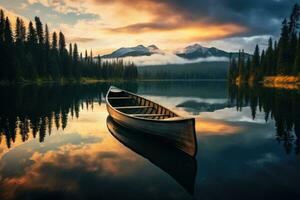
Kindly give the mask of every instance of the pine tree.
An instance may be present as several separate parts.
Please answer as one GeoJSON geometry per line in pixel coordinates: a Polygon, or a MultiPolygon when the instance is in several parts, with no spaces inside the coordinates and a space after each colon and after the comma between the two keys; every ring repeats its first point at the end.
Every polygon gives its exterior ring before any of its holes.
{"type": "Polygon", "coordinates": [[[27,41],[27,47],[26,62],[25,62],[27,66],[26,67],[27,74],[26,72],[25,77],[30,79],[33,80],[35,79],[37,75],[36,66],[36,62],[35,57],[37,49],[37,43],[38,41],[36,31],[34,27],[32,22],[30,21],[28,28],[27,41]]]}
{"type": "Polygon", "coordinates": [[[20,77],[23,76],[22,65],[25,61],[25,47],[26,29],[23,20],[19,18],[18,17],[16,21],[15,34],[15,39],[16,37],[15,46],[15,56],[16,54],[14,61],[15,61],[14,64],[15,67],[14,72],[16,79],[22,78],[20,77]]]}
{"type": "Polygon", "coordinates": [[[60,64],[60,71],[61,71],[63,76],[66,77],[68,76],[68,54],[66,49],[66,45],[65,38],[62,32],[60,32],[59,35],[59,48],[60,64]]]}
{"type": "Polygon", "coordinates": [[[3,52],[4,54],[4,77],[9,78],[7,79],[11,81],[14,80],[16,78],[14,73],[15,67],[13,61],[14,63],[14,50],[13,45],[14,47],[13,35],[10,21],[8,17],[7,16],[5,20],[4,39],[4,45],[5,51],[3,52]]]}
{"type": "Polygon", "coordinates": [[[89,63],[92,64],[93,64],[93,53],[91,49],[90,54],[90,58],[89,63]]]}
{"type": "Polygon", "coordinates": [[[43,26],[41,22],[39,17],[35,17],[35,23],[36,29],[38,40],[38,44],[43,45],[44,43],[44,35],[43,26]]]}
{"type": "Polygon", "coordinates": [[[281,36],[279,40],[278,49],[278,56],[277,73],[280,74],[286,74],[289,67],[289,61],[290,57],[289,48],[289,30],[288,26],[287,21],[285,18],[284,21],[282,23],[281,36]]]}
{"type": "Polygon", "coordinates": [[[257,79],[259,69],[260,61],[260,56],[259,47],[260,46],[256,45],[252,61],[251,66],[250,73],[250,77],[252,77],[252,79],[257,79]]]}
{"type": "Polygon", "coordinates": [[[55,31],[52,35],[51,49],[50,63],[50,69],[49,67],[51,77],[55,79],[58,79],[60,74],[59,61],[58,44],[57,34],[55,31]]]}
{"type": "MultiPolygon", "coordinates": [[[[1,63],[3,62],[4,64],[4,58],[5,60],[4,53],[4,38],[5,22],[5,17],[4,12],[1,8],[0,13],[0,61],[1,63]]],[[[5,69],[3,68],[6,67],[2,64],[1,64],[0,69],[0,80],[2,80],[6,77],[4,77],[4,73],[5,69]]]]}
{"type": "Polygon", "coordinates": [[[50,36],[48,26],[46,23],[45,28],[45,33],[44,37],[45,41],[44,47],[45,51],[45,60],[46,72],[48,77],[51,76],[51,72],[50,67],[51,67],[50,60],[51,53],[50,52],[50,36]]]}
{"type": "Polygon", "coordinates": [[[70,43],[69,46],[69,55],[72,59],[73,56],[72,43],[70,43]]]}
{"type": "Polygon", "coordinates": [[[274,57],[273,42],[271,37],[270,36],[268,43],[268,47],[266,51],[266,58],[265,75],[273,75],[272,70],[275,66],[273,65],[275,64],[274,61],[274,57]]]}
{"type": "Polygon", "coordinates": [[[259,80],[263,78],[262,77],[266,75],[266,62],[267,64],[266,59],[265,50],[262,50],[260,61],[260,66],[258,70],[258,76],[259,80]]]}
{"type": "Polygon", "coordinates": [[[288,24],[289,25],[288,29],[289,27],[289,33],[291,33],[292,34],[297,32],[297,28],[299,27],[299,22],[300,12],[300,8],[298,4],[295,4],[292,10],[292,12],[290,16],[290,20],[288,24]]]}
{"type": "Polygon", "coordinates": [[[300,74],[300,37],[299,35],[297,45],[296,56],[293,69],[293,74],[298,75],[300,74]]]}
{"type": "Polygon", "coordinates": [[[291,33],[289,44],[289,63],[286,70],[286,74],[292,74],[293,70],[293,65],[295,61],[296,54],[297,48],[297,33],[295,32],[293,33],[291,33]]]}
{"type": "Polygon", "coordinates": [[[73,60],[74,74],[75,78],[79,79],[78,78],[80,77],[80,73],[79,68],[80,67],[79,64],[79,57],[77,44],[75,42],[74,46],[73,55],[73,60]]]}

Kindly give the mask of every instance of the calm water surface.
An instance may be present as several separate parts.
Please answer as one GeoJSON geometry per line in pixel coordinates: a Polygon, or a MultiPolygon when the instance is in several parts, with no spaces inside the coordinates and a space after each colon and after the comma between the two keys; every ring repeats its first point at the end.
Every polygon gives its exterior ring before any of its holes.
{"type": "Polygon", "coordinates": [[[226,82],[200,82],[150,82],[119,84],[117,86],[130,90],[162,104],[184,116],[195,116],[198,150],[196,158],[185,156],[180,152],[171,150],[148,138],[133,134],[115,125],[108,117],[104,97],[109,84],[77,86],[13,86],[0,88],[1,95],[0,118],[0,199],[170,199],[299,199],[300,169],[300,92],[276,89],[228,87],[226,82]],[[111,134],[107,127],[117,132],[111,134]]]}

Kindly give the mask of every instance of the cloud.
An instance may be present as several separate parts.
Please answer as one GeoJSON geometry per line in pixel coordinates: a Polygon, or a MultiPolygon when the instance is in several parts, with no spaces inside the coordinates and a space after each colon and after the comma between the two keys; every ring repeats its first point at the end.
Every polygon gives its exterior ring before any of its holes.
{"type": "Polygon", "coordinates": [[[83,43],[92,42],[96,40],[96,38],[92,38],[82,37],[75,37],[68,39],[68,42],[73,43],[83,43]]]}

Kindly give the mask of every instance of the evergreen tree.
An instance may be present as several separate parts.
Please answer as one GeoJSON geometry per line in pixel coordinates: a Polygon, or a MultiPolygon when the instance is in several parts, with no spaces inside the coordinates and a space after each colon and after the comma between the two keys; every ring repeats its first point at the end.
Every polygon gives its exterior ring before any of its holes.
{"type": "Polygon", "coordinates": [[[274,57],[273,42],[271,37],[270,36],[268,43],[268,47],[266,51],[266,62],[265,71],[265,75],[274,75],[273,72],[274,70],[272,69],[276,66],[274,66],[275,62],[274,63],[275,58],[274,57]]]}
{"type": "Polygon", "coordinates": [[[1,8],[0,13],[0,43],[3,42],[4,42],[4,37],[5,23],[5,17],[4,12],[1,8]]]}
{"type": "Polygon", "coordinates": [[[43,45],[44,43],[44,35],[43,26],[41,22],[39,17],[35,17],[35,23],[36,29],[38,40],[38,44],[39,44],[43,45]]]}
{"type": "Polygon", "coordinates": [[[50,49],[50,36],[48,26],[46,23],[45,28],[45,37],[44,35],[45,42],[44,46],[45,50],[45,60],[46,70],[47,76],[51,76],[51,72],[50,68],[51,68],[50,60],[52,55],[51,56],[50,49]]]}
{"type": "Polygon", "coordinates": [[[250,72],[250,76],[255,79],[257,79],[259,69],[260,61],[260,56],[259,47],[260,46],[256,45],[252,61],[251,66],[250,72]]]}
{"type": "Polygon", "coordinates": [[[293,73],[296,75],[299,75],[300,73],[300,36],[299,36],[297,44],[296,56],[293,69],[293,73]]]}
{"type": "Polygon", "coordinates": [[[70,43],[69,46],[69,55],[72,59],[73,56],[72,43],[70,43]]]}
{"type": "Polygon", "coordinates": [[[290,60],[289,51],[289,30],[288,26],[287,21],[285,18],[284,21],[282,23],[281,36],[279,40],[278,49],[278,56],[277,73],[280,74],[286,74],[289,67],[289,58],[290,60]]]}
{"type": "Polygon", "coordinates": [[[66,44],[64,35],[61,31],[59,34],[59,53],[60,59],[61,63],[60,61],[61,66],[60,67],[60,71],[61,71],[63,76],[66,77],[68,77],[70,73],[69,74],[68,67],[69,69],[68,62],[68,53],[66,49],[66,44]]]}
{"type": "Polygon", "coordinates": [[[76,43],[74,44],[73,57],[72,55],[73,59],[74,73],[75,78],[77,78],[77,80],[80,76],[80,72],[79,67],[80,69],[79,62],[79,57],[77,44],[76,43]]]}
{"type": "MultiPolygon", "coordinates": [[[[4,45],[4,38],[5,22],[5,16],[3,10],[0,10],[0,61],[3,62],[5,58],[4,55],[4,50],[5,52],[4,45]]],[[[5,78],[4,74],[5,68],[4,64],[1,64],[0,69],[0,80],[3,80],[5,78]]]]}
{"type": "Polygon", "coordinates": [[[297,29],[299,26],[300,9],[300,8],[298,4],[295,4],[292,10],[292,12],[290,16],[289,27],[289,33],[294,34],[292,33],[296,34],[297,30],[297,29]]]}
{"type": "Polygon", "coordinates": [[[14,59],[13,54],[14,51],[13,46],[14,45],[13,40],[13,35],[10,21],[8,17],[7,16],[5,20],[4,37],[4,45],[5,51],[3,52],[4,56],[4,77],[8,78],[9,81],[14,80],[15,76],[14,71],[14,67],[13,63],[14,59]]]}
{"type": "Polygon", "coordinates": [[[50,76],[55,79],[58,79],[60,74],[59,60],[58,45],[57,33],[55,31],[52,35],[51,49],[50,63],[50,76]]]}
{"type": "Polygon", "coordinates": [[[37,37],[36,31],[34,27],[32,22],[30,21],[28,28],[27,40],[26,57],[25,63],[27,64],[26,68],[27,74],[26,72],[25,77],[31,79],[31,80],[35,79],[37,75],[36,67],[37,61],[36,63],[35,57],[37,49],[36,50],[38,40],[37,37]]]}

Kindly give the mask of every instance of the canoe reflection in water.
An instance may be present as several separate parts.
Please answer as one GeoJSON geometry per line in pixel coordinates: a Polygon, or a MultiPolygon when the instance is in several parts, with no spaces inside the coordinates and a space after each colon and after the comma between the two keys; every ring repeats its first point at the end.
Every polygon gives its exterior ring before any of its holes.
{"type": "Polygon", "coordinates": [[[197,163],[195,158],[172,146],[166,143],[158,140],[160,139],[143,133],[138,133],[137,131],[126,128],[122,126],[117,123],[108,115],[107,122],[107,126],[112,135],[123,144],[131,150],[147,159],[162,170],[167,173],[173,178],[190,194],[194,194],[195,180],[197,169],[197,163]]]}

